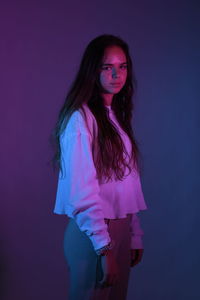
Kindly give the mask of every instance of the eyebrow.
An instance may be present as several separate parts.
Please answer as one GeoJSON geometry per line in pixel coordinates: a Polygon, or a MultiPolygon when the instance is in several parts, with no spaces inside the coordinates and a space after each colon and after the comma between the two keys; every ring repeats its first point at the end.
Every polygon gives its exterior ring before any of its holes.
{"type": "MultiPolygon", "coordinates": [[[[114,64],[104,63],[103,62],[102,66],[112,66],[114,64]]],[[[126,62],[121,63],[119,64],[122,65],[127,64],[125,65],[129,64],[126,62]]]]}

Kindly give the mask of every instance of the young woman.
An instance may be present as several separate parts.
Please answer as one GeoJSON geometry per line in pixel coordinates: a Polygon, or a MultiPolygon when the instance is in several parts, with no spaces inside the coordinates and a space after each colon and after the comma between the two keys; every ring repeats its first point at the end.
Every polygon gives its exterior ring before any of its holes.
{"type": "Polygon", "coordinates": [[[130,267],[136,265],[142,258],[143,248],[141,239],[143,232],[140,226],[138,217],[136,213],[146,208],[141,186],[139,171],[139,153],[131,125],[133,107],[132,99],[135,89],[135,81],[132,70],[132,63],[127,44],[121,38],[111,35],[101,35],[90,42],[85,51],[77,75],[60,112],[55,131],[57,146],[57,152],[55,158],[60,168],[56,201],[54,212],[58,214],[66,214],[69,218],[64,237],[64,251],[70,276],[69,300],[76,300],[112,300],[122,300],[126,299],[130,267]]]}

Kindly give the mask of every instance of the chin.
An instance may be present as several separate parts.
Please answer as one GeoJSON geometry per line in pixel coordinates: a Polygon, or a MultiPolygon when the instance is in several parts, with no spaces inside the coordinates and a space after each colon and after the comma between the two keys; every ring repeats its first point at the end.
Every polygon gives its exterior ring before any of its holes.
{"type": "Polygon", "coordinates": [[[112,94],[118,94],[121,90],[123,88],[119,87],[121,88],[116,88],[111,91],[112,94]]]}

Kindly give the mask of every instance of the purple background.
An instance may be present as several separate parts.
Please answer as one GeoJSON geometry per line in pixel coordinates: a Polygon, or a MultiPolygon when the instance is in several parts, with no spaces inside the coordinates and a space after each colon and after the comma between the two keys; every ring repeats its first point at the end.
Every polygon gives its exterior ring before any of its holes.
{"type": "Polygon", "coordinates": [[[45,1],[41,0],[29,1],[9,1],[1,1],[0,14],[0,22],[1,113],[1,192],[0,217],[0,298],[5,300],[66,299],[67,285],[67,272],[62,250],[62,239],[66,220],[66,216],[57,216],[52,213],[55,198],[57,178],[48,163],[52,153],[48,140],[67,90],[77,70],[83,50],[88,42],[97,35],[104,33],[119,34],[129,43],[139,85],[136,101],[136,109],[134,125],[144,160],[144,170],[141,178],[145,197],[149,210],[141,214],[141,219],[145,233],[144,241],[145,249],[143,262],[131,271],[128,299],[141,300],[152,299],[156,300],[199,299],[199,261],[200,245],[198,239],[200,226],[199,221],[199,156],[200,152],[199,135],[200,120],[199,115],[199,35],[199,1],[150,1],[146,0],[126,1],[45,1]]]}

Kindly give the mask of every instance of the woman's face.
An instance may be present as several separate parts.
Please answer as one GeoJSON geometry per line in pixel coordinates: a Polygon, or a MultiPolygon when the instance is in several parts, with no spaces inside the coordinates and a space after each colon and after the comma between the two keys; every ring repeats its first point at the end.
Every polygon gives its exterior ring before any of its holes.
{"type": "Polygon", "coordinates": [[[100,83],[102,88],[102,92],[106,94],[114,94],[112,95],[119,93],[121,89],[122,89],[126,82],[127,76],[127,61],[126,56],[122,49],[120,47],[116,46],[112,46],[107,48],[106,49],[103,58],[101,67],[100,72],[100,83]]]}

